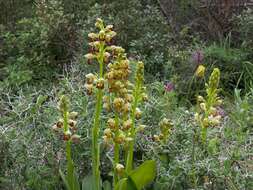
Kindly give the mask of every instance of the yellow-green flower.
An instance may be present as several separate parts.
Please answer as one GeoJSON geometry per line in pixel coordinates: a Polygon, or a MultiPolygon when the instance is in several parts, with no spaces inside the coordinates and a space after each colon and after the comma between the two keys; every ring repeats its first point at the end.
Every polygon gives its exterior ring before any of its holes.
{"type": "Polygon", "coordinates": [[[195,73],[195,76],[201,78],[203,78],[205,74],[205,67],[203,65],[199,65],[195,73]]]}

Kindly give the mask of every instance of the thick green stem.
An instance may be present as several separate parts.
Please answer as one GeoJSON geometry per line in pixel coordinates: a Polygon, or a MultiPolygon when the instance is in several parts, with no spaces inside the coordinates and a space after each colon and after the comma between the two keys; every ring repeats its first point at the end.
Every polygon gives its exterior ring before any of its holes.
{"type": "MultiPolygon", "coordinates": [[[[120,145],[116,142],[114,144],[114,173],[113,184],[115,188],[118,181],[118,175],[117,173],[116,166],[119,162],[119,158],[120,152],[119,154],[120,149],[120,145]]],[[[117,138],[119,134],[119,117],[117,113],[115,114],[116,130],[116,134],[115,138],[117,138]]]]}

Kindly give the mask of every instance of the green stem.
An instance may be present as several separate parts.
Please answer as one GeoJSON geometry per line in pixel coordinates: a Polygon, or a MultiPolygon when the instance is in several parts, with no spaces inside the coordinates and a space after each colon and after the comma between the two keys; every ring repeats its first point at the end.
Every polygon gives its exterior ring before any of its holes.
{"type": "Polygon", "coordinates": [[[194,129],[193,139],[192,146],[192,172],[194,187],[195,190],[197,186],[197,183],[195,170],[196,166],[195,168],[195,162],[196,158],[195,153],[196,139],[196,129],[194,129]]]}
{"type": "MultiPolygon", "coordinates": [[[[99,190],[100,188],[100,172],[99,168],[100,164],[100,154],[98,138],[99,138],[100,126],[100,116],[102,109],[102,101],[103,93],[102,89],[98,89],[96,96],[97,96],[96,106],[94,120],[94,124],[92,130],[92,161],[93,181],[93,189],[95,190],[99,190]]],[[[102,44],[99,51],[98,59],[100,71],[99,73],[99,77],[102,78],[103,76],[103,64],[104,44],[102,44]]]]}
{"type": "Polygon", "coordinates": [[[98,90],[97,95],[96,111],[95,112],[94,125],[92,131],[92,160],[93,178],[94,182],[93,187],[94,190],[99,190],[100,186],[100,174],[99,167],[100,163],[99,154],[99,144],[98,140],[99,134],[100,114],[102,109],[102,94],[103,96],[102,90],[98,90]]]}
{"type": "Polygon", "coordinates": [[[207,142],[207,127],[202,126],[201,128],[202,128],[201,134],[202,140],[203,145],[205,146],[207,142]]]}
{"type": "Polygon", "coordinates": [[[138,103],[139,96],[141,85],[139,82],[137,82],[135,91],[134,96],[134,100],[131,113],[132,126],[130,132],[130,136],[132,139],[132,140],[129,144],[129,148],[127,156],[126,165],[126,172],[128,173],[132,170],[133,162],[134,142],[135,144],[135,116],[136,110],[138,103]]]}
{"type": "MultiPolygon", "coordinates": [[[[66,150],[67,167],[67,180],[69,184],[69,186],[72,190],[74,188],[73,185],[74,185],[73,181],[74,175],[74,165],[71,155],[71,140],[68,140],[66,143],[66,147],[65,152],[66,150]]],[[[64,123],[63,121],[64,132],[65,134],[68,130],[68,114],[67,110],[64,110],[63,117],[64,123]]]]}
{"type": "Polygon", "coordinates": [[[71,189],[74,189],[74,165],[73,161],[71,157],[71,142],[69,139],[66,144],[66,150],[67,166],[67,177],[69,185],[71,189]]]}
{"type": "MultiPolygon", "coordinates": [[[[114,173],[113,184],[115,188],[118,181],[118,176],[116,168],[116,166],[119,162],[119,156],[120,146],[119,144],[115,142],[114,145],[114,173]]],[[[119,134],[119,117],[117,113],[115,115],[116,129],[116,133],[115,138],[117,138],[119,134]]]]}

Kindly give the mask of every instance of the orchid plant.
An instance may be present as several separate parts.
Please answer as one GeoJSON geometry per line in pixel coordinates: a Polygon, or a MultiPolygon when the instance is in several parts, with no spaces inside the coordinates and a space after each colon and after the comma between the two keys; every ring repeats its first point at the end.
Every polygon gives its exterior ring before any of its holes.
{"type": "Polygon", "coordinates": [[[97,190],[101,189],[100,165],[100,153],[99,149],[100,143],[100,131],[102,127],[101,122],[101,115],[102,109],[106,110],[109,117],[107,122],[107,126],[104,130],[103,140],[105,144],[110,144],[113,146],[114,156],[112,165],[113,169],[113,185],[114,189],[126,189],[130,186],[133,188],[139,189],[143,188],[146,184],[153,180],[155,176],[155,161],[147,161],[136,169],[133,169],[133,160],[134,144],[137,131],[144,128],[144,125],[138,124],[138,120],[140,120],[142,113],[138,106],[143,101],[147,100],[148,98],[145,92],[144,81],[144,66],[143,62],[136,62],[136,68],[134,84],[129,80],[131,71],[130,61],[128,59],[124,49],[121,47],[113,44],[116,33],[113,29],[112,25],[105,25],[101,19],[97,19],[95,26],[100,30],[96,33],[91,33],[88,35],[91,42],[89,44],[91,48],[89,53],[85,55],[85,56],[90,64],[95,60],[99,65],[99,70],[98,74],[93,74],[91,73],[86,75],[86,82],[85,86],[87,90],[88,95],[96,94],[96,106],[94,114],[94,119],[92,131],[92,156],[93,178],[93,189],[97,190]],[[121,147],[126,152],[126,159],[125,164],[122,163],[120,157],[120,151],[121,147]],[[146,172],[150,173],[144,178],[140,177],[146,172]]]}

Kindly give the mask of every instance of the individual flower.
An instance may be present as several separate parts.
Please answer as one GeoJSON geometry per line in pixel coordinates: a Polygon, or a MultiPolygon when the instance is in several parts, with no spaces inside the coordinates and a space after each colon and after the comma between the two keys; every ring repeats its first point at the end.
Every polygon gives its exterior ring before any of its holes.
{"type": "Polygon", "coordinates": [[[205,74],[205,67],[203,65],[199,65],[195,73],[195,76],[199,78],[203,78],[205,74]]]}
{"type": "Polygon", "coordinates": [[[169,82],[165,84],[164,87],[164,88],[166,92],[170,92],[174,90],[174,84],[171,82],[169,82]]]}
{"type": "Polygon", "coordinates": [[[116,168],[117,173],[120,175],[122,175],[124,173],[124,169],[125,169],[123,165],[118,163],[117,163],[115,168],[116,168]]]}
{"type": "Polygon", "coordinates": [[[96,76],[94,74],[90,73],[85,76],[86,78],[86,83],[89,84],[93,84],[94,80],[95,82],[96,76]]]}
{"type": "Polygon", "coordinates": [[[193,62],[197,64],[198,65],[203,63],[204,57],[204,53],[200,50],[196,50],[198,51],[193,52],[192,57],[193,62]]]}

